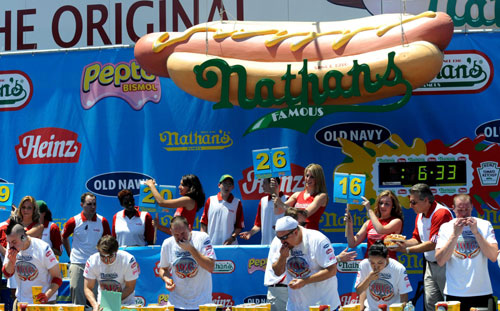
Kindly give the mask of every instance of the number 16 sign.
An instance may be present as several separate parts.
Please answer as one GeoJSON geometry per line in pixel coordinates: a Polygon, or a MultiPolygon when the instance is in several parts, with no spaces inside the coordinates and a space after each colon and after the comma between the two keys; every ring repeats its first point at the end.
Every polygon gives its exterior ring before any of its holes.
{"type": "Polygon", "coordinates": [[[363,201],[362,196],[364,196],[366,180],[366,175],[358,174],[336,173],[334,175],[334,202],[340,203],[357,204],[361,204],[363,201]]]}

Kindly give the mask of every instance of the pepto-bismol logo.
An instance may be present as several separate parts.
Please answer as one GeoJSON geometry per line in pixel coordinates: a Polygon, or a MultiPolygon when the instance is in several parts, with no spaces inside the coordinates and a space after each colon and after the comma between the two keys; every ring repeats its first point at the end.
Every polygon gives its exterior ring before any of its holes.
{"type": "Polygon", "coordinates": [[[116,64],[103,64],[96,62],[87,65],[82,72],[80,98],[81,96],[81,104],[84,109],[90,109],[100,100],[107,97],[117,97],[124,100],[135,110],[140,110],[149,101],[157,103],[161,100],[161,88],[159,79],[153,75],[149,75],[139,66],[135,60],[132,60],[127,63],[123,62],[116,64]]]}
{"type": "Polygon", "coordinates": [[[23,72],[14,70],[12,71],[0,71],[0,110],[17,110],[21,109],[28,104],[31,99],[33,91],[33,85],[31,79],[23,72]]]}
{"type": "Polygon", "coordinates": [[[445,51],[444,60],[440,73],[431,81],[420,88],[415,90],[413,94],[451,94],[478,93],[484,91],[491,83],[494,75],[493,64],[487,55],[477,50],[458,50],[454,51],[445,51]]]}
{"type": "Polygon", "coordinates": [[[182,151],[205,150],[220,150],[232,146],[233,142],[232,138],[229,136],[230,132],[228,131],[219,130],[217,131],[197,131],[184,134],[172,131],[165,131],[159,134],[160,141],[165,144],[164,149],[168,151],[182,151]]]}

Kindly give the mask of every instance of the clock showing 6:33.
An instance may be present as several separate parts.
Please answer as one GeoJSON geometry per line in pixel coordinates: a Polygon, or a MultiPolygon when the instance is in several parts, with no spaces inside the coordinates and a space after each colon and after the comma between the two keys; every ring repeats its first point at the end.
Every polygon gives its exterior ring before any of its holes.
{"type": "Polygon", "coordinates": [[[374,186],[378,192],[387,189],[402,192],[401,189],[408,188],[417,183],[424,183],[437,190],[439,195],[447,194],[452,195],[466,192],[471,188],[473,175],[472,167],[472,163],[466,154],[449,154],[445,155],[441,154],[437,155],[429,154],[430,155],[389,156],[378,157],[374,163],[372,173],[374,186]]]}

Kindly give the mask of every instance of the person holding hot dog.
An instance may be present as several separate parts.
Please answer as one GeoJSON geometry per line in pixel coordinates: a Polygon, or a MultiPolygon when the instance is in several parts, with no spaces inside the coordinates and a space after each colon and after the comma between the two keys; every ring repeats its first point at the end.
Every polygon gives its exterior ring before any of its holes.
{"type": "Polygon", "coordinates": [[[497,259],[498,245],[492,225],[489,221],[472,216],[473,207],[470,196],[465,194],[459,194],[454,197],[453,204],[453,209],[457,218],[441,226],[436,246],[436,260],[440,266],[446,266],[446,281],[444,292],[447,301],[461,301],[461,310],[469,310],[473,307],[488,307],[494,303],[493,293],[488,268],[488,258],[494,263],[497,259]]]}
{"type": "Polygon", "coordinates": [[[207,304],[212,302],[212,273],[214,269],[216,257],[208,234],[196,231],[191,231],[187,219],[182,216],[176,216],[171,219],[170,226],[172,236],[165,240],[162,245],[161,250],[159,268],[159,276],[165,283],[166,289],[170,292],[168,301],[168,305],[173,305],[176,310],[198,310],[199,305],[207,304]]]}

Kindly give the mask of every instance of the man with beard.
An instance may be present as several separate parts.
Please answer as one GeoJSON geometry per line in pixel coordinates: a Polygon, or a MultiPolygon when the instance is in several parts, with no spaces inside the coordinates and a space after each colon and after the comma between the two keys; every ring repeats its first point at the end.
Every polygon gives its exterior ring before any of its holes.
{"type": "Polygon", "coordinates": [[[173,305],[176,310],[198,310],[199,305],[207,304],[212,302],[212,273],[214,268],[216,257],[208,235],[204,232],[190,231],[188,222],[186,218],[182,216],[174,216],[171,221],[171,231],[173,236],[165,240],[162,245],[161,250],[159,269],[159,275],[164,282],[166,289],[170,292],[168,301],[168,305],[173,305]]]}

